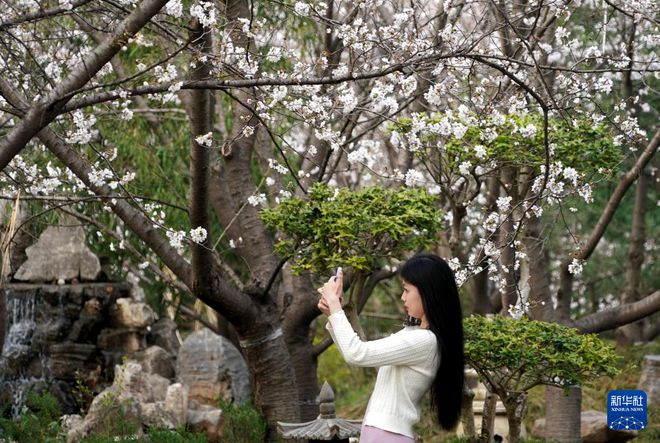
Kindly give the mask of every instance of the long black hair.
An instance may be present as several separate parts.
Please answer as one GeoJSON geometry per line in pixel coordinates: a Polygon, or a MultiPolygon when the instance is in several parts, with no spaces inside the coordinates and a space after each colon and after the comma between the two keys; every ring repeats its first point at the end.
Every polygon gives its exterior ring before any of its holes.
{"type": "Polygon", "coordinates": [[[430,390],[432,407],[442,428],[449,430],[454,428],[460,416],[463,396],[464,370],[464,359],[462,315],[457,286],[453,272],[444,259],[432,254],[425,253],[413,256],[405,263],[400,272],[401,279],[417,287],[421,297],[425,315],[430,329],[436,335],[440,360],[440,364],[430,390]]]}

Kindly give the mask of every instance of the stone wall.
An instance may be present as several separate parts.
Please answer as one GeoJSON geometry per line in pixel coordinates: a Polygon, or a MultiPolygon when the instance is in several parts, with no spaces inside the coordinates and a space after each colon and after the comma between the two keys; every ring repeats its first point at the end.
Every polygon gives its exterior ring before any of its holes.
{"type": "Polygon", "coordinates": [[[114,367],[126,353],[146,348],[146,328],[127,328],[117,324],[117,300],[129,297],[130,285],[125,283],[49,284],[12,283],[2,286],[6,309],[4,331],[4,342],[0,359],[0,405],[11,404],[15,410],[25,401],[27,391],[48,391],[58,399],[65,413],[79,412],[81,398],[77,398],[78,394],[90,395],[97,392],[113,379],[114,367]],[[84,393],[75,387],[78,383],[84,386],[84,393]]]}

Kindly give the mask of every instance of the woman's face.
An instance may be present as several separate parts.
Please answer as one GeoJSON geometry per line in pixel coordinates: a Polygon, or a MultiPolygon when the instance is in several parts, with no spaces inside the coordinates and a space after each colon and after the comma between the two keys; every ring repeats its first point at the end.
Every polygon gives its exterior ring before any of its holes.
{"type": "Polygon", "coordinates": [[[424,319],[425,315],[421,296],[416,286],[402,279],[401,281],[403,288],[401,299],[403,301],[405,310],[408,315],[415,318],[424,319]]]}

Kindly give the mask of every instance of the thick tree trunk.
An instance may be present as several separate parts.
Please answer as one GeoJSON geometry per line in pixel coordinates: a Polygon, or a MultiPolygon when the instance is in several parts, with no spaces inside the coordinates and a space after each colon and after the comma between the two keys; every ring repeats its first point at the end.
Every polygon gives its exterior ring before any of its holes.
{"type": "Polygon", "coordinates": [[[509,429],[508,442],[511,443],[516,443],[520,440],[522,431],[523,421],[527,406],[527,395],[526,391],[521,393],[512,394],[502,399],[506,410],[509,429]]]}
{"type": "Polygon", "coordinates": [[[309,421],[314,419],[320,414],[317,399],[319,392],[319,386],[317,376],[317,356],[312,345],[314,331],[310,326],[319,313],[317,306],[318,295],[313,288],[309,275],[293,276],[288,268],[283,273],[283,281],[280,292],[282,296],[279,302],[284,333],[287,346],[291,355],[291,360],[296,376],[296,382],[299,400],[301,421],[309,421]]]}
{"type": "Polygon", "coordinates": [[[242,350],[252,374],[253,380],[255,404],[262,413],[268,423],[267,441],[274,442],[278,440],[276,431],[277,421],[296,422],[300,420],[298,395],[294,370],[291,361],[291,356],[285,342],[282,330],[275,311],[269,309],[258,316],[246,331],[239,331],[240,342],[242,350]]]}
{"type": "Polygon", "coordinates": [[[580,431],[581,423],[581,386],[570,386],[568,395],[564,395],[564,389],[559,387],[550,386],[546,386],[545,401],[546,399],[546,433],[545,438],[548,440],[556,440],[562,443],[575,442],[581,441],[581,435],[580,431]]]}
{"type": "MultiPolygon", "coordinates": [[[[645,225],[646,204],[647,194],[647,178],[643,172],[637,180],[636,191],[635,204],[634,208],[630,241],[627,255],[628,255],[626,274],[626,282],[625,289],[622,295],[622,303],[626,304],[635,302],[640,299],[639,289],[641,277],[641,270],[644,259],[645,225]]],[[[617,343],[621,345],[630,345],[643,339],[643,321],[638,321],[621,327],[617,329],[616,334],[617,343]]]]}
{"type": "Polygon", "coordinates": [[[309,340],[309,327],[304,331],[300,330],[300,335],[288,336],[286,341],[287,347],[291,356],[291,360],[296,377],[296,385],[298,393],[299,401],[300,418],[301,422],[314,420],[318,416],[319,412],[318,396],[319,392],[319,384],[317,374],[317,358],[313,351],[313,348],[309,340]]]}

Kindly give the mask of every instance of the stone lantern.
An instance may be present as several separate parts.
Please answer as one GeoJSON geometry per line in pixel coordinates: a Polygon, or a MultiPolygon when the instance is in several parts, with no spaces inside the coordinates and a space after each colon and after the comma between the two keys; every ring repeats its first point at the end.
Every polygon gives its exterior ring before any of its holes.
{"type": "Polygon", "coordinates": [[[335,412],[334,393],[330,385],[325,381],[322,387],[319,396],[319,404],[320,414],[315,420],[304,423],[290,423],[278,422],[278,433],[286,440],[291,440],[304,439],[312,443],[331,441],[348,443],[350,437],[355,437],[360,436],[361,420],[348,420],[335,417],[335,412]]]}

